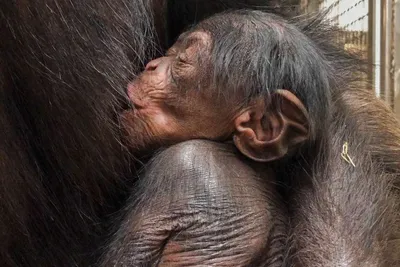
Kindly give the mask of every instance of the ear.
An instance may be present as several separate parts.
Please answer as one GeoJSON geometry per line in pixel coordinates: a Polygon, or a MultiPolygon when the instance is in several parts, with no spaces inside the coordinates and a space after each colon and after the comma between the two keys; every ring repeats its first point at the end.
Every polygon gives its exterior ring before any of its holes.
{"type": "Polygon", "coordinates": [[[303,104],[294,94],[287,90],[277,90],[271,97],[268,107],[264,99],[258,99],[255,104],[249,109],[239,115],[235,120],[235,126],[236,130],[233,139],[236,146],[242,153],[251,159],[260,162],[266,162],[275,160],[281,158],[286,155],[289,149],[307,140],[309,133],[309,116],[303,104]]]}

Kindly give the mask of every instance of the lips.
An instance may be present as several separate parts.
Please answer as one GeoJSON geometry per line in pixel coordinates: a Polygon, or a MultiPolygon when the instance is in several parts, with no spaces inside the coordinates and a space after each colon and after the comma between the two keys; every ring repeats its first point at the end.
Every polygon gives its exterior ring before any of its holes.
{"type": "Polygon", "coordinates": [[[144,104],[142,100],[139,98],[138,93],[140,89],[138,88],[137,83],[138,82],[133,82],[128,84],[127,91],[128,96],[133,106],[133,108],[138,109],[144,108],[144,104]]]}

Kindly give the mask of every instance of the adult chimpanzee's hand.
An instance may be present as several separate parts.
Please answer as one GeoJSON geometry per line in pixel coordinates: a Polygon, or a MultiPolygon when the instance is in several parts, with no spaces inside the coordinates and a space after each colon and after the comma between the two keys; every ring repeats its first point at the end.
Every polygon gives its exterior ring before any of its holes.
{"type": "Polygon", "coordinates": [[[252,266],[264,262],[271,264],[282,260],[285,238],[285,223],[279,198],[269,177],[259,177],[252,164],[236,153],[233,146],[206,141],[189,141],[172,147],[164,151],[154,158],[138,185],[134,203],[129,206],[127,216],[103,264],[109,266],[116,264],[120,266],[196,266],[252,266]]]}

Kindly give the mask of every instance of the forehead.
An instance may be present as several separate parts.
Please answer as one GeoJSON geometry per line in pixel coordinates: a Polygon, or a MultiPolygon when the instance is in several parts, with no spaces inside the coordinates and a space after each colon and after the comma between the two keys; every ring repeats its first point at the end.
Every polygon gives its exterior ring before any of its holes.
{"type": "Polygon", "coordinates": [[[180,35],[178,39],[175,43],[168,51],[169,52],[177,50],[185,50],[189,49],[191,50],[200,51],[205,50],[210,47],[211,42],[211,38],[209,34],[205,32],[201,31],[196,31],[194,32],[186,32],[180,35]]]}

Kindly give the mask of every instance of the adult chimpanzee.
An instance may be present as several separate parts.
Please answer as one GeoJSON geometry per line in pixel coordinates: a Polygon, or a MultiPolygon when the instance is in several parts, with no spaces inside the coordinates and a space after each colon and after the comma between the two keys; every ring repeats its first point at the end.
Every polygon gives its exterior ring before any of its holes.
{"type": "Polygon", "coordinates": [[[0,182],[0,266],[88,266],[97,260],[101,246],[109,231],[111,214],[120,208],[129,192],[134,176],[131,169],[132,161],[121,142],[117,120],[117,113],[127,98],[125,91],[126,85],[148,60],[147,54],[153,54],[157,44],[155,33],[169,32],[160,42],[169,44],[177,37],[173,35],[194,21],[215,12],[232,7],[255,6],[275,6],[278,1],[252,0],[185,0],[117,0],[113,1],[99,0],[73,1],[39,0],[35,1],[0,1],[0,182]],[[156,29],[152,24],[154,10],[156,29]]]}
{"type": "MultiPolygon", "coordinates": [[[[101,246],[109,231],[111,213],[119,209],[128,194],[132,179],[131,162],[125,148],[120,141],[116,116],[125,98],[124,88],[147,59],[147,53],[152,54],[155,31],[161,36],[166,27],[168,34],[160,42],[168,44],[175,38],[174,34],[191,21],[223,9],[246,5],[261,6],[265,2],[275,7],[276,1],[258,0],[248,1],[222,0],[154,1],[154,5],[149,6],[150,0],[116,0],[58,1],[41,0],[37,1],[0,1],[0,128],[0,177],[1,181],[0,204],[0,266],[88,266],[97,261],[101,246]],[[152,24],[152,9],[156,15],[156,29],[152,24]]],[[[340,202],[337,209],[326,209],[323,205],[338,203],[339,197],[333,202],[326,202],[319,192],[324,192],[318,186],[330,186],[336,179],[314,179],[314,184],[301,184],[291,196],[298,200],[299,207],[292,207],[286,219],[296,218],[292,243],[289,255],[297,260],[318,258],[327,254],[339,260],[348,255],[364,256],[367,248],[386,249],[385,243],[376,247],[378,239],[374,233],[386,227],[387,233],[391,235],[392,225],[385,222],[387,209],[383,209],[382,217],[365,217],[372,208],[386,206],[391,203],[391,183],[371,175],[367,183],[350,183],[343,194],[358,192],[363,197],[357,202],[340,202]],[[328,228],[320,229],[319,216],[343,207],[366,219],[366,224],[345,228],[331,236],[328,228]],[[358,238],[353,242],[333,243],[331,237],[347,239],[358,238]],[[388,195],[383,202],[375,202],[365,198],[388,195]],[[371,231],[359,236],[357,229],[371,231]],[[360,244],[365,247],[352,249],[360,244]]],[[[356,89],[339,91],[334,99],[344,104],[337,107],[341,114],[345,111],[352,115],[358,128],[356,139],[366,140],[367,151],[371,151],[375,165],[376,158],[381,159],[387,172],[397,173],[399,164],[399,151],[396,145],[400,135],[390,112],[381,106],[368,92],[356,89]],[[367,122],[359,126],[358,121],[367,122]]],[[[166,151],[154,160],[152,171],[154,175],[173,181],[188,169],[183,164],[198,164],[207,155],[203,144],[187,143],[166,151]]],[[[340,63],[343,76],[349,73],[355,65],[329,44],[329,38],[323,38],[324,32],[316,32],[327,43],[318,43],[327,58],[337,57],[336,63],[340,63]]],[[[334,226],[350,226],[346,217],[329,221],[334,226]]],[[[204,165],[204,169],[197,177],[206,181],[210,165],[204,165]]],[[[214,171],[228,158],[215,157],[214,171]]],[[[331,186],[330,190],[334,196],[340,196],[340,186],[331,186]]],[[[332,162],[334,171],[327,169],[327,173],[340,174],[337,162],[332,162]]],[[[381,261],[376,253],[370,253],[371,264],[381,261]]],[[[239,224],[233,221],[229,227],[240,229],[239,224]]],[[[252,172],[246,164],[241,171],[252,172]]],[[[276,241],[285,239],[276,239],[269,248],[276,246],[276,241]]],[[[367,164],[366,173],[374,167],[367,164]]],[[[350,152],[354,143],[349,138],[350,152]]],[[[249,236],[243,235],[244,244],[249,236]]],[[[327,157],[335,151],[328,150],[327,157]]],[[[280,255],[270,250],[271,255],[280,255]]]]}
{"type": "MultiPolygon", "coordinates": [[[[126,218],[105,258],[104,265],[139,266],[334,266],[384,266],[395,263],[397,255],[391,255],[397,246],[389,241],[399,228],[396,224],[399,198],[394,191],[397,174],[372,157],[377,153],[370,146],[371,139],[380,135],[366,131],[370,128],[348,115],[348,103],[342,99],[345,89],[354,90],[344,84],[354,77],[342,68],[351,62],[351,57],[343,52],[335,58],[328,58],[330,49],[326,50],[327,43],[315,42],[312,30],[319,26],[313,21],[313,28],[292,24],[274,15],[254,11],[238,11],[215,16],[201,23],[181,36],[165,57],[150,62],[143,73],[128,89],[134,108],[123,116],[130,136],[142,136],[131,140],[131,144],[136,152],[193,138],[203,138],[222,141],[231,140],[244,155],[257,161],[277,160],[273,165],[259,164],[247,160],[237,154],[232,146],[198,141],[184,143],[166,150],[156,157],[144,178],[140,182],[126,218]],[[285,205],[274,184],[277,179],[294,187],[282,195],[289,200],[285,205]]],[[[389,119],[391,114],[382,108],[379,112],[389,119]]],[[[353,94],[358,97],[367,95],[361,91],[353,94]]],[[[386,148],[395,152],[400,144],[392,144],[394,149],[386,148]]],[[[390,140],[399,140],[395,135],[390,140]]]]}

